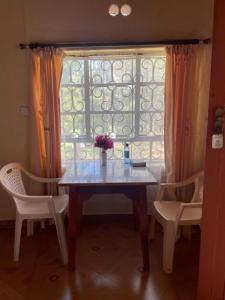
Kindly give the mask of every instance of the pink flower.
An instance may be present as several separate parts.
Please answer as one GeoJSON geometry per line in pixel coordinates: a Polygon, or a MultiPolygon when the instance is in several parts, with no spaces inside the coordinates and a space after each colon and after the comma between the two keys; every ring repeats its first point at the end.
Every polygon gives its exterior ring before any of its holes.
{"type": "Polygon", "coordinates": [[[100,135],[96,136],[96,137],[94,146],[97,147],[101,148],[105,150],[107,150],[113,148],[113,140],[107,135],[100,135]]]}

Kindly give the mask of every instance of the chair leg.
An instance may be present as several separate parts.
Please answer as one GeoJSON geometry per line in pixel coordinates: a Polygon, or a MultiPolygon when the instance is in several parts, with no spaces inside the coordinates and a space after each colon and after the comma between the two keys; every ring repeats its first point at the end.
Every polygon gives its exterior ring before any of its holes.
{"type": "Polygon", "coordinates": [[[61,255],[63,264],[67,264],[68,262],[68,257],[67,244],[65,234],[64,226],[63,222],[63,218],[62,215],[56,213],[55,222],[57,233],[58,238],[60,247],[61,255]]]}
{"type": "Polygon", "coordinates": [[[156,221],[154,216],[152,215],[151,214],[150,229],[150,240],[154,240],[155,238],[155,223],[156,221]]]}
{"type": "Polygon", "coordinates": [[[136,199],[132,199],[133,216],[134,228],[135,231],[138,231],[139,227],[139,216],[138,212],[137,201],[136,199]]]}
{"type": "Polygon", "coordinates": [[[23,220],[20,215],[17,215],[16,218],[15,229],[14,246],[14,261],[18,261],[19,260],[20,244],[21,236],[22,224],[23,220]]]}
{"type": "Polygon", "coordinates": [[[174,222],[167,222],[164,227],[163,246],[163,266],[164,272],[168,274],[172,273],[173,269],[174,248],[175,247],[176,237],[176,232],[177,230],[175,225],[174,222]]]}

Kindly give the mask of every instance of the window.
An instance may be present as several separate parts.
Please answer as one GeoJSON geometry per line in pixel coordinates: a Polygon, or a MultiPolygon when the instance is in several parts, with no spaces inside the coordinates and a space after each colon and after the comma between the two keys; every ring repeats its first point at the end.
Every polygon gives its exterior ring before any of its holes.
{"type": "Polygon", "coordinates": [[[121,159],[123,156],[123,149],[125,141],[130,143],[131,156],[134,159],[148,159],[154,162],[161,162],[164,157],[163,137],[164,119],[164,98],[165,76],[165,53],[162,51],[150,51],[146,53],[138,54],[104,54],[81,56],[68,56],[64,58],[61,85],[61,138],[62,160],[64,165],[69,161],[73,161],[85,159],[95,159],[99,158],[99,149],[93,147],[95,136],[99,134],[113,134],[115,138],[114,149],[108,151],[108,158],[121,159]]]}

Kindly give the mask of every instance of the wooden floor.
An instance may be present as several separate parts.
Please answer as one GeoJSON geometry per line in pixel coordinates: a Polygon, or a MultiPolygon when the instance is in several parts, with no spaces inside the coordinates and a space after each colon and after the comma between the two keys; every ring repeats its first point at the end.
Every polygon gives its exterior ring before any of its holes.
{"type": "Polygon", "coordinates": [[[0,300],[67,300],[71,299],[84,300],[131,300],[136,299],[145,300],[194,300],[196,292],[199,248],[199,234],[194,235],[191,242],[182,239],[176,245],[174,275],[165,275],[162,271],[161,265],[162,245],[162,233],[158,232],[155,241],[150,244],[150,255],[151,269],[149,273],[141,273],[139,268],[141,264],[141,259],[138,233],[133,231],[131,219],[127,217],[121,218],[104,218],[99,217],[84,222],[78,243],[77,271],[71,274],[61,264],[55,230],[52,226],[42,230],[37,228],[33,237],[26,237],[25,231],[22,238],[20,262],[16,263],[12,261],[13,229],[0,229],[0,300]]]}

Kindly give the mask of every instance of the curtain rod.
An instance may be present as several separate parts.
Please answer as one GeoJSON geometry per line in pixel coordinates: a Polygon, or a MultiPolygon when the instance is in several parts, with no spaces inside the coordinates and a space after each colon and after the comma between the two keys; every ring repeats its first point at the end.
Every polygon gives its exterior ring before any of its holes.
{"type": "Polygon", "coordinates": [[[145,47],[153,45],[157,46],[164,45],[176,45],[176,44],[180,45],[185,44],[183,45],[192,44],[201,44],[199,43],[208,44],[210,41],[210,39],[198,40],[200,39],[188,39],[184,40],[168,40],[156,41],[124,42],[100,43],[96,42],[90,42],[84,43],[86,42],[77,43],[73,42],[53,43],[38,43],[36,42],[27,44],[19,43],[20,49],[28,49],[43,48],[47,47],[60,48],[112,48],[131,47],[133,46],[138,47],[145,47]]]}

